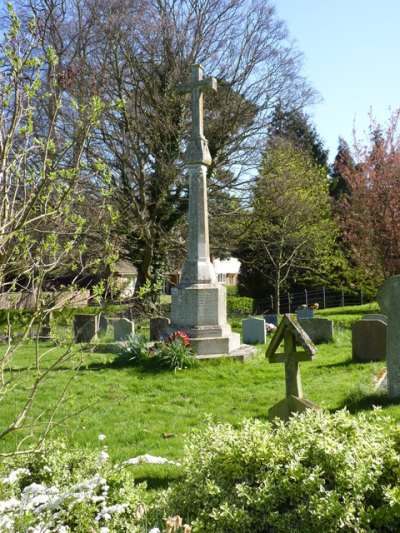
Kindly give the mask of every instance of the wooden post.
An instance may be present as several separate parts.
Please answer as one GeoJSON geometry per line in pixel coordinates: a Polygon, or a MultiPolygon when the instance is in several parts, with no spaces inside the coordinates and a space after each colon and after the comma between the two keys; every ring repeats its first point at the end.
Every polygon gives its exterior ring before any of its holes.
{"type": "Polygon", "coordinates": [[[270,363],[285,363],[285,372],[286,398],[269,409],[269,415],[271,419],[277,417],[283,420],[288,420],[293,412],[302,412],[308,409],[318,410],[319,408],[303,396],[300,373],[299,362],[312,360],[316,352],[316,349],[309,337],[300,326],[297,321],[291,318],[289,314],[285,314],[278,327],[268,347],[266,354],[269,359],[270,363]],[[304,351],[297,352],[296,347],[296,341],[300,344],[304,351]],[[284,346],[284,352],[278,352],[278,349],[283,340],[284,346]]]}

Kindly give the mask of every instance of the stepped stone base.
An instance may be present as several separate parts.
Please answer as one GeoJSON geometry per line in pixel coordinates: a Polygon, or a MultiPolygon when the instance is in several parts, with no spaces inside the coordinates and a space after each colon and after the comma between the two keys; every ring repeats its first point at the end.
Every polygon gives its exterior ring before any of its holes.
{"type": "Polygon", "coordinates": [[[198,356],[206,355],[229,354],[239,349],[240,345],[240,335],[237,333],[230,333],[230,335],[223,337],[195,338],[190,338],[191,342],[190,346],[198,356]]]}
{"type": "Polygon", "coordinates": [[[202,361],[220,358],[227,358],[236,360],[240,362],[244,362],[250,359],[257,353],[257,349],[253,346],[242,344],[237,350],[233,351],[228,354],[217,354],[197,355],[195,359],[202,361]]]}
{"type": "Polygon", "coordinates": [[[209,283],[205,284],[196,284],[187,286],[181,285],[172,289],[172,304],[171,323],[167,330],[172,331],[183,330],[190,337],[191,347],[198,356],[219,355],[227,355],[237,350],[240,346],[240,335],[232,332],[226,316],[226,290],[224,286],[216,283],[209,283]]]}

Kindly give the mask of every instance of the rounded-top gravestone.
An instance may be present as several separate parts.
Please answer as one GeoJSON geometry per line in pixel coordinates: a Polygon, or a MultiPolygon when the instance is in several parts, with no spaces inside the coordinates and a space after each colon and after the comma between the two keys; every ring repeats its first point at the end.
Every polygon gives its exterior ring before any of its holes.
{"type": "Polygon", "coordinates": [[[394,399],[400,399],[400,276],[392,276],[386,280],[380,288],[378,294],[378,302],[383,313],[388,317],[387,334],[387,371],[388,393],[389,398],[394,399]]]}

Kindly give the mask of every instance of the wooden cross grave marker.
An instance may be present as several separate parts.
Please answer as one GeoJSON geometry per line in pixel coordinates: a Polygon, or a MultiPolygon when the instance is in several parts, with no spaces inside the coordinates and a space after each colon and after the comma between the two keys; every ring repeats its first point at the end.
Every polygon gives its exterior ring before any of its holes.
{"type": "Polygon", "coordinates": [[[293,412],[302,412],[308,409],[319,410],[319,407],[303,397],[299,366],[299,362],[308,361],[313,360],[317,351],[316,348],[307,334],[289,314],[285,314],[282,319],[268,347],[266,354],[270,363],[285,363],[286,398],[275,405],[269,410],[270,419],[277,417],[287,421],[293,412]],[[284,344],[284,352],[277,351],[283,340],[284,344]],[[296,347],[297,343],[305,350],[297,352],[296,347]]]}

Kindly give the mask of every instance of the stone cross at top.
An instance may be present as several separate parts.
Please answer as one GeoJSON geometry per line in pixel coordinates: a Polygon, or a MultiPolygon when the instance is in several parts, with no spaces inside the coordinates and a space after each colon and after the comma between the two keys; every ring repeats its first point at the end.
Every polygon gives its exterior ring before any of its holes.
{"type": "Polygon", "coordinates": [[[192,129],[185,156],[185,159],[188,164],[194,164],[199,163],[207,165],[211,164],[211,157],[208,148],[207,140],[205,139],[203,129],[203,92],[211,90],[217,91],[217,80],[213,77],[203,79],[203,67],[199,63],[191,66],[191,82],[178,85],[178,92],[183,94],[191,92],[192,129]]]}

